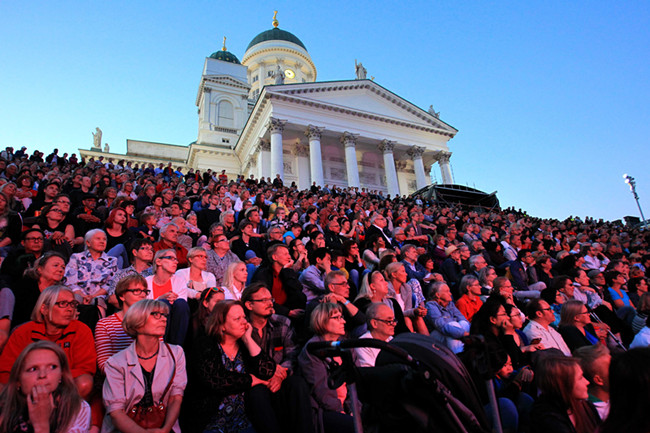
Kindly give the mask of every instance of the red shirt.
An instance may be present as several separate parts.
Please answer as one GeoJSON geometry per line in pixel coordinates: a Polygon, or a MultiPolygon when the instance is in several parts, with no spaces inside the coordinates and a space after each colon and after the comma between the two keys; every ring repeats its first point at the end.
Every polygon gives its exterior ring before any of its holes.
{"type": "Polygon", "coordinates": [[[271,293],[277,304],[282,305],[286,303],[287,299],[287,295],[282,286],[282,283],[279,277],[280,276],[273,271],[273,283],[271,293]]]}
{"type": "Polygon", "coordinates": [[[83,374],[95,375],[97,359],[94,340],[90,328],[81,322],[74,320],[59,335],[47,336],[44,323],[30,321],[18,327],[10,336],[0,358],[0,383],[7,383],[12,366],[23,349],[31,343],[40,340],[49,340],[61,347],[67,356],[73,377],[77,377],[83,374]]]}
{"type": "Polygon", "coordinates": [[[471,300],[467,294],[465,294],[456,302],[456,306],[461,313],[471,322],[474,315],[476,314],[483,304],[483,303],[479,297],[476,297],[475,300],[471,300]]]}

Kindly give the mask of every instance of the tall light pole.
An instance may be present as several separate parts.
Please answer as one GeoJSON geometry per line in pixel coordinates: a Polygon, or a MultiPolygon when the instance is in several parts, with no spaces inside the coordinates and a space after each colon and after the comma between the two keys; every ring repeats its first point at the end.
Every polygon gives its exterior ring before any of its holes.
{"type": "Polygon", "coordinates": [[[639,202],[639,197],[636,191],[636,183],[635,179],[631,176],[627,174],[624,174],[623,177],[625,179],[625,183],[627,183],[630,187],[630,189],[636,201],[641,217],[642,223],[646,222],[645,221],[645,218],[639,202]]]}

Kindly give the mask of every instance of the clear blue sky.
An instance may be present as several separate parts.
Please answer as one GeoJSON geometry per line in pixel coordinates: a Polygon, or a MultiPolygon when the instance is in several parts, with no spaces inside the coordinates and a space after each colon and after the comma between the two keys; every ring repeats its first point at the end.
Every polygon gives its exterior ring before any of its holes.
{"type": "Polygon", "coordinates": [[[91,146],[94,127],[100,126],[113,152],[126,152],[126,138],[181,144],[193,142],[197,135],[197,112],[194,104],[204,58],[220,48],[223,35],[228,36],[228,49],[241,59],[248,43],[257,33],[271,28],[273,9],[279,9],[280,28],[290,31],[303,41],[318,69],[318,80],[353,79],[355,59],[359,59],[378,83],[426,110],[432,103],[443,119],[460,131],[450,144],[455,182],[498,193],[502,206],[518,206],[536,216],[563,218],[573,214],[615,219],[639,213],[621,174],[628,172],[637,178],[639,196],[650,215],[650,176],[648,164],[650,81],[650,2],[640,1],[610,2],[601,1],[405,2],[358,1],[302,2],[130,1],[88,2],[59,1],[51,2],[0,1],[0,148],[10,145],[49,152],[55,147],[71,153],[91,146]]]}

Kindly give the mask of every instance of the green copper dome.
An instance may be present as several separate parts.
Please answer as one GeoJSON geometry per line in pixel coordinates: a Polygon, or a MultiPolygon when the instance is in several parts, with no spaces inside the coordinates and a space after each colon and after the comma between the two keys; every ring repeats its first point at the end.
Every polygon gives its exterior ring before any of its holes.
{"type": "Polygon", "coordinates": [[[225,50],[221,50],[211,54],[209,57],[215,59],[232,63],[239,64],[240,64],[240,62],[236,56],[230,52],[225,50]]]}
{"type": "Polygon", "coordinates": [[[260,43],[267,41],[275,40],[279,40],[291,42],[302,47],[303,49],[307,50],[304,44],[294,35],[288,31],[282,30],[276,27],[272,29],[265,31],[259,34],[251,41],[246,50],[248,51],[250,48],[260,43]]]}

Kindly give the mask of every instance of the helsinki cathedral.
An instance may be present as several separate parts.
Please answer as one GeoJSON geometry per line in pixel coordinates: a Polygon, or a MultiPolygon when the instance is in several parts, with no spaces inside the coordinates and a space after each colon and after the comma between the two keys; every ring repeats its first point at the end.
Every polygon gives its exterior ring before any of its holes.
{"type": "Polygon", "coordinates": [[[179,145],[127,140],[127,155],[102,152],[102,148],[80,149],[80,154],[86,158],[125,159],[136,163],[171,164],[176,167],[218,171],[224,170],[232,178],[239,174],[268,178],[281,177],[287,186],[293,182],[302,190],[315,183],[319,185],[356,186],[394,196],[412,193],[430,184],[430,170],[439,170],[443,184],[453,184],[448,141],[459,131],[440,119],[436,111],[422,109],[366,77],[366,71],[362,64],[355,61],[356,76],[353,80],[318,81],[316,67],[305,45],[297,36],[282,28],[274,15],[271,28],[260,33],[251,40],[241,59],[227,50],[225,37],[222,48],[205,58],[195,102],[198,109],[198,138],[189,145],[179,145]]]}

